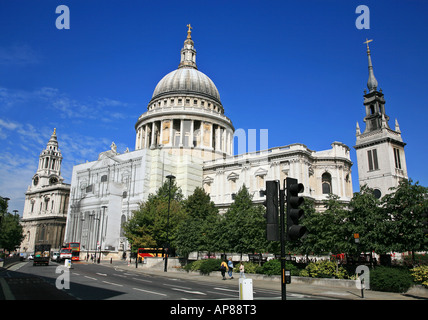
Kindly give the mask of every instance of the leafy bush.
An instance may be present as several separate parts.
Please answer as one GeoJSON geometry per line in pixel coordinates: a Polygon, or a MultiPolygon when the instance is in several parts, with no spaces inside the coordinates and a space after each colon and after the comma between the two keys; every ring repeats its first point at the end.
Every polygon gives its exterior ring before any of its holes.
{"type": "Polygon", "coordinates": [[[202,274],[208,275],[212,272],[215,271],[219,271],[222,259],[207,259],[205,260],[200,260],[194,261],[186,265],[184,268],[187,272],[192,271],[198,271],[202,274]]]}
{"type": "MultiPolygon", "coordinates": [[[[272,259],[263,264],[262,266],[257,268],[257,273],[259,273],[269,275],[281,275],[281,261],[277,259],[272,259]]],[[[285,269],[291,271],[291,275],[295,276],[299,274],[298,268],[291,263],[287,262],[286,261],[285,269]]]]}
{"type": "MultiPolygon", "coordinates": [[[[244,267],[244,272],[247,273],[258,273],[258,269],[260,268],[258,264],[253,262],[249,262],[245,261],[244,263],[243,261],[244,267]]],[[[235,264],[233,270],[235,273],[239,273],[240,262],[239,262],[235,264]]]]}
{"type": "Polygon", "coordinates": [[[187,272],[192,271],[198,271],[200,268],[204,260],[197,260],[187,264],[184,268],[187,272]]]}
{"type": "Polygon", "coordinates": [[[325,260],[321,260],[319,261],[309,263],[305,269],[300,272],[300,276],[306,277],[321,278],[333,278],[344,279],[348,278],[346,270],[341,266],[337,268],[336,262],[325,260]]]}
{"type": "Polygon", "coordinates": [[[428,287],[428,265],[424,265],[422,266],[416,267],[411,270],[410,269],[413,279],[413,281],[416,283],[424,285],[424,286],[428,287]]]}
{"type": "Polygon", "coordinates": [[[215,271],[219,271],[220,269],[221,264],[222,260],[220,259],[208,259],[204,260],[200,260],[203,261],[201,265],[199,270],[201,274],[209,275],[211,272],[215,271]]]}
{"type": "Polygon", "coordinates": [[[412,276],[407,268],[387,267],[380,266],[376,268],[370,272],[370,289],[378,291],[389,292],[393,292],[400,293],[405,292],[413,285],[412,276]]]}

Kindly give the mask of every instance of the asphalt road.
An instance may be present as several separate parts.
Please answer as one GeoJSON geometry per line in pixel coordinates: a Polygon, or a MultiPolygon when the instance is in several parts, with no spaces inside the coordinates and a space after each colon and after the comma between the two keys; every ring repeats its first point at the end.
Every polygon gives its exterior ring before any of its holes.
{"type": "MultiPolygon", "coordinates": [[[[137,272],[132,267],[128,270],[98,264],[74,263],[71,269],[66,268],[61,264],[52,262],[47,266],[33,266],[31,262],[20,262],[0,274],[1,288],[0,299],[13,300],[31,300],[35,299],[60,300],[71,300],[75,299],[82,300],[239,300],[239,288],[236,281],[224,280],[220,279],[216,282],[182,279],[171,274],[167,276],[148,274],[137,272]]],[[[253,288],[253,294],[254,300],[280,300],[281,294],[280,290],[253,288]]],[[[315,297],[288,293],[287,300],[311,300],[315,297]]]]}
{"type": "MultiPolygon", "coordinates": [[[[59,300],[68,299],[91,300],[156,300],[229,299],[239,299],[239,293],[236,285],[229,284],[225,281],[218,284],[184,280],[179,278],[148,275],[131,271],[116,270],[110,267],[96,264],[85,264],[73,263],[72,269],[67,269],[63,265],[52,262],[47,266],[33,266],[31,262],[23,262],[14,266],[0,275],[2,288],[1,297],[8,300],[29,300],[38,299],[59,300]]],[[[279,292],[266,291],[255,292],[260,298],[275,299],[279,297],[279,292]]]]}

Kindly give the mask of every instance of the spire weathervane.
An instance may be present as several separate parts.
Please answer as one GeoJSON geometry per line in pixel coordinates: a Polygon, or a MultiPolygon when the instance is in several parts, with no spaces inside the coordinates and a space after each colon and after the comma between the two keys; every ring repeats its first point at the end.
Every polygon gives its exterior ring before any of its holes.
{"type": "Polygon", "coordinates": [[[188,35],[187,38],[190,39],[191,39],[191,31],[192,33],[191,29],[193,29],[189,23],[187,26],[188,28],[188,32],[187,30],[188,35]]]}
{"type": "Polygon", "coordinates": [[[181,59],[178,68],[186,67],[190,67],[196,69],[197,69],[196,62],[196,51],[194,48],[194,42],[191,37],[192,28],[191,24],[187,24],[188,31],[187,32],[187,37],[185,41],[184,40],[184,45],[182,49],[181,50],[181,59]]]}
{"type": "Polygon", "coordinates": [[[373,41],[372,39],[370,40],[368,40],[367,37],[365,42],[362,42],[367,45],[367,50],[370,51],[369,47],[369,43],[373,41]]]}

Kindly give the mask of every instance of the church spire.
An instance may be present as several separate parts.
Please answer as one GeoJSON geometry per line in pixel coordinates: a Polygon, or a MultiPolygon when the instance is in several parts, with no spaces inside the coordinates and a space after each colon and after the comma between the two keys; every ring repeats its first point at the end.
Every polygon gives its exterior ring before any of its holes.
{"type": "Polygon", "coordinates": [[[377,90],[378,83],[374,75],[372,62],[371,60],[371,56],[369,47],[369,43],[373,41],[374,40],[368,40],[367,38],[365,42],[364,42],[367,46],[368,64],[369,76],[367,84],[367,86],[369,90],[369,92],[372,92],[377,90]]]}
{"type": "Polygon", "coordinates": [[[42,176],[44,175],[49,176],[57,176],[56,180],[61,179],[60,175],[62,156],[61,152],[58,147],[58,142],[56,132],[56,127],[54,130],[49,140],[45,149],[41,153],[39,157],[39,164],[38,168],[37,173],[42,176]]]}
{"type": "Polygon", "coordinates": [[[47,145],[47,149],[50,146],[56,147],[57,148],[58,147],[58,143],[56,133],[56,128],[54,128],[54,130],[49,141],[47,145]]]}
{"type": "Polygon", "coordinates": [[[179,65],[178,68],[188,67],[192,68],[197,69],[196,62],[196,51],[194,48],[194,43],[191,37],[191,30],[193,29],[189,23],[187,26],[188,27],[187,36],[186,40],[184,41],[184,45],[182,49],[181,50],[181,60],[179,65]]]}

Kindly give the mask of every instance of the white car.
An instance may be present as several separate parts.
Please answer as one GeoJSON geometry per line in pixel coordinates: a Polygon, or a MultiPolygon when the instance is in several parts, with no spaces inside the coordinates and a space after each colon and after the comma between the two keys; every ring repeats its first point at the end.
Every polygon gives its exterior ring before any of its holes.
{"type": "Polygon", "coordinates": [[[28,256],[28,260],[33,260],[34,258],[33,254],[31,254],[28,256]]]}
{"type": "Polygon", "coordinates": [[[54,261],[59,261],[60,259],[60,252],[53,252],[52,257],[51,255],[51,260],[54,261]]]}

